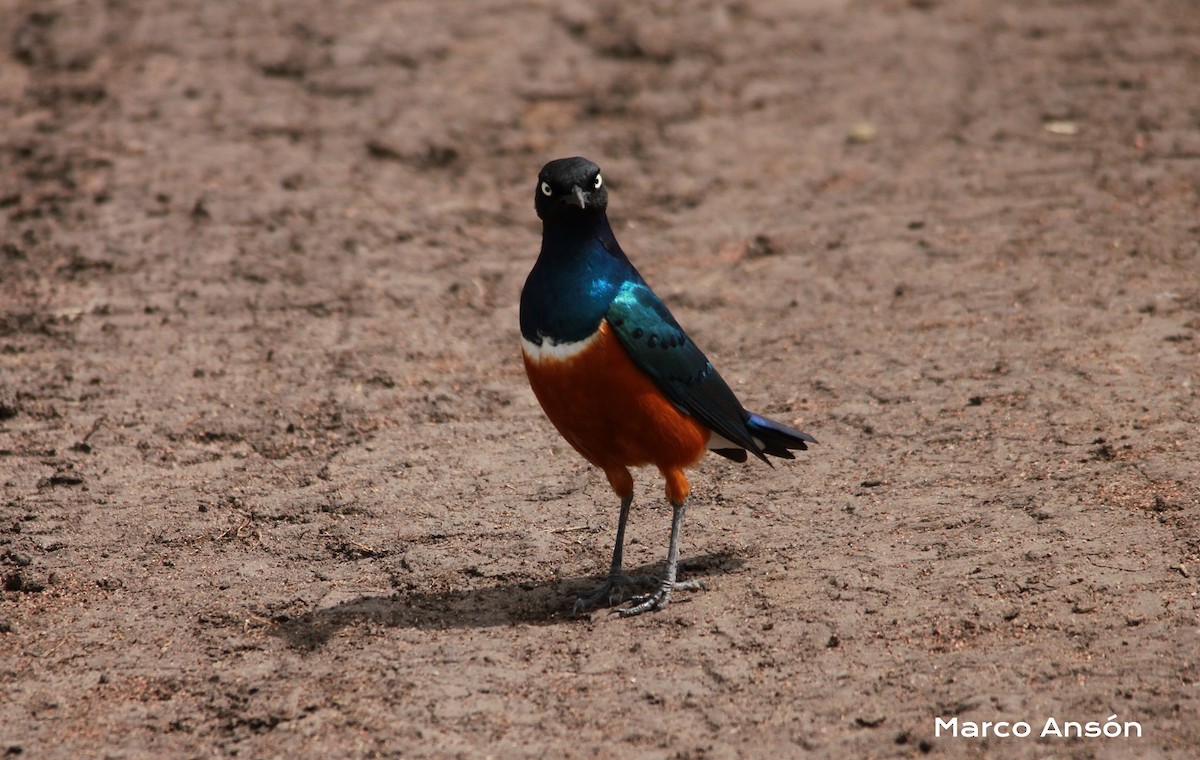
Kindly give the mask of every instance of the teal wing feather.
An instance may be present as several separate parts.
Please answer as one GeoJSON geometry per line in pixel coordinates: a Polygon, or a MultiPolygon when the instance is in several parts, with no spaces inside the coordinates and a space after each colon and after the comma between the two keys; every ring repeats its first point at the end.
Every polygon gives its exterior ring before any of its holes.
{"type": "Polygon", "coordinates": [[[606,319],[635,364],[649,376],[668,399],[721,436],[767,462],[763,449],[753,438],[747,424],[751,417],[703,353],[683,331],[660,298],[643,282],[627,282],[620,289],[608,309],[606,319]]]}

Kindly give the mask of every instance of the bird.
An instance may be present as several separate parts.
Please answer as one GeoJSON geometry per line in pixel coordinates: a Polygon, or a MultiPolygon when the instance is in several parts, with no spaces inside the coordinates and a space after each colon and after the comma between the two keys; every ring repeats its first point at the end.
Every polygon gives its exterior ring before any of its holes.
{"type": "Polygon", "coordinates": [[[810,435],[746,410],[729,387],[623,252],[607,216],[608,190],[598,164],[579,156],[552,160],[540,170],[535,191],[535,210],[542,223],[541,249],[520,293],[519,318],[523,361],[530,386],[551,424],[582,457],[602,471],[621,502],[610,572],[599,587],[574,602],[574,614],[624,603],[623,589],[653,581],[654,591],[631,597],[629,605],[613,610],[624,618],[667,607],[674,592],[705,588],[701,579],[677,580],[683,520],[691,489],[685,472],[709,451],[741,463],[751,454],[771,466],[768,456],[788,459],[817,441],[810,435]],[[672,520],[664,575],[631,577],[622,572],[624,534],[635,490],[631,467],[654,465],[663,477],[672,520]]]}

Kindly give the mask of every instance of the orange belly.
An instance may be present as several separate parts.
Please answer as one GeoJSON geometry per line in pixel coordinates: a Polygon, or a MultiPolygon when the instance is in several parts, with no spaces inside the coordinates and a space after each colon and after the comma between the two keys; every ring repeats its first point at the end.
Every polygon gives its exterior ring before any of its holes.
{"type": "Polygon", "coordinates": [[[668,400],[645,373],[636,366],[605,320],[601,323],[598,336],[579,353],[567,359],[545,358],[538,360],[524,353],[525,366],[532,389],[548,417],[566,440],[590,462],[604,470],[615,491],[622,497],[632,494],[632,479],[627,467],[654,464],[666,477],[668,499],[679,505],[687,498],[688,486],[682,470],[700,459],[705,454],[710,430],[668,400]]]}

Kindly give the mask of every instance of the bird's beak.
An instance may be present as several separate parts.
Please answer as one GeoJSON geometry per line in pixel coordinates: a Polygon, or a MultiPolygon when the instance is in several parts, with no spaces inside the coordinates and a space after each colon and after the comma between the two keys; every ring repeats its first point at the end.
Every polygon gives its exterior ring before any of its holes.
{"type": "Polygon", "coordinates": [[[571,196],[565,198],[562,200],[570,205],[574,205],[581,209],[586,209],[586,198],[585,191],[577,185],[573,185],[571,192],[571,196]]]}

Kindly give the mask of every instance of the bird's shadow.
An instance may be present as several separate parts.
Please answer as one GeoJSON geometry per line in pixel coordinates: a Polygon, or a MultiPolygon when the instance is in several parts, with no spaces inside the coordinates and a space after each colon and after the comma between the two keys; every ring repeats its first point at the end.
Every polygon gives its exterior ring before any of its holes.
{"type": "MultiPolygon", "coordinates": [[[[294,648],[311,651],[320,649],[343,628],[365,623],[393,627],[428,629],[476,628],[515,625],[549,625],[578,623],[591,619],[591,615],[607,614],[608,609],[600,609],[590,614],[574,615],[572,609],[576,599],[603,583],[603,576],[505,583],[469,590],[420,591],[358,597],[327,608],[276,621],[270,630],[294,648]]],[[[681,578],[706,577],[735,571],[745,563],[725,551],[690,557],[679,564],[681,578]]],[[[661,565],[648,565],[628,571],[632,575],[653,575],[661,572],[661,565]]],[[[649,588],[626,589],[626,595],[641,593],[649,588]]],[[[676,595],[672,604],[686,601],[689,595],[676,595]]]]}

